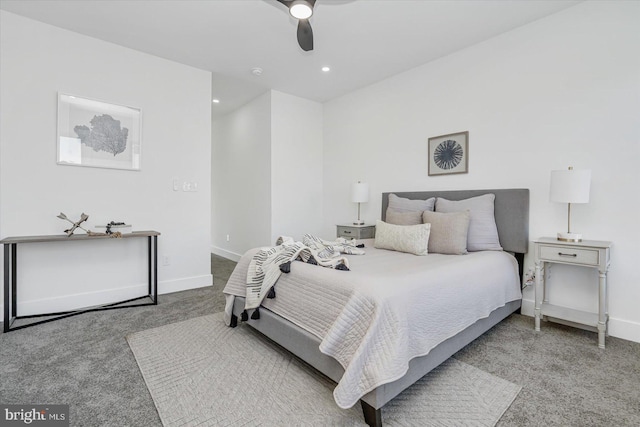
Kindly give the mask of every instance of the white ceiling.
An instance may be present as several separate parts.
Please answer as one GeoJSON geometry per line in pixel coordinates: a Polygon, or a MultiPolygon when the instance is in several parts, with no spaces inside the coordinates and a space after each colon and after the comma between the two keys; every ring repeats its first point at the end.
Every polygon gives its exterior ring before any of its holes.
{"type": "Polygon", "coordinates": [[[222,101],[213,107],[215,115],[227,113],[269,89],[273,89],[319,102],[323,102],[446,55],[572,6],[581,1],[567,0],[318,0],[311,21],[314,34],[314,51],[302,52],[296,41],[296,20],[289,15],[285,6],[273,0],[0,0],[1,9],[76,32],[213,72],[213,97],[222,101]],[[263,74],[258,78],[251,73],[253,67],[263,68],[263,74]],[[321,72],[321,66],[331,66],[330,73],[321,72]]]}

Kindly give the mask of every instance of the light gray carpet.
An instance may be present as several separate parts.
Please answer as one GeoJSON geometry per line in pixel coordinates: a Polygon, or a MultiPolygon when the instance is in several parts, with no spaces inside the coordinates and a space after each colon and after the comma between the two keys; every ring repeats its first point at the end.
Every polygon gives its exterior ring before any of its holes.
{"type": "MultiPolygon", "coordinates": [[[[159,305],[90,313],[0,335],[0,403],[23,403],[70,404],[71,425],[95,427],[105,426],[156,427],[161,426],[160,418],[125,337],[132,333],[218,312],[224,309],[223,287],[235,265],[233,261],[211,255],[211,267],[214,278],[214,286],[159,296],[159,305]]],[[[544,323],[541,332],[535,332],[532,317],[513,314],[455,355],[455,359],[524,387],[498,423],[496,427],[537,427],[560,426],[567,427],[640,426],[640,344],[608,336],[605,351],[597,347],[597,334],[553,323],[544,323]]]]}
{"type": "MultiPolygon", "coordinates": [[[[365,425],[359,404],[348,410],[338,409],[331,394],[335,385],[286,351],[243,324],[234,329],[223,325],[221,312],[132,334],[127,337],[164,426],[225,426],[229,425],[258,426],[358,426],[365,425]]],[[[516,397],[521,387],[451,358],[383,408],[383,423],[389,426],[450,426],[454,425],[493,426],[516,397]]]]}

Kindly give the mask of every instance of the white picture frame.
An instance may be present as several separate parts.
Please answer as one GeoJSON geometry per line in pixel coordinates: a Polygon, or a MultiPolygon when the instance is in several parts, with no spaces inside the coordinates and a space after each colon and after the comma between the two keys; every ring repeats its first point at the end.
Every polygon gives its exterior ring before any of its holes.
{"type": "Polygon", "coordinates": [[[61,165],[105,168],[141,171],[141,143],[142,115],[140,109],[62,93],[58,93],[57,144],[57,164],[61,165]]]}

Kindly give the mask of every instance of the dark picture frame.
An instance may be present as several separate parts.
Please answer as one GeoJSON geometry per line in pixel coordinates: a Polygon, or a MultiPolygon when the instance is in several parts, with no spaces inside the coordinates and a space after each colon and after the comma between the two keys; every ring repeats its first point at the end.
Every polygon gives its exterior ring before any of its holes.
{"type": "Polygon", "coordinates": [[[456,174],[468,173],[469,147],[469,131],[455,133],[437,136],[428,138],[428,175],[432,176],[456,174]]]}

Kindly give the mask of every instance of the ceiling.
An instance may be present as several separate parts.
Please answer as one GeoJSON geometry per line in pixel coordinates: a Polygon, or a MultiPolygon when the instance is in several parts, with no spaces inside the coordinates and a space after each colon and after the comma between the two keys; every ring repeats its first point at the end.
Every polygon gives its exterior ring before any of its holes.
{"type": "Polygon", "coordinates": [[[213,73],[212,96],[221,102],[212,106],[214,116],[228,113],[271,88],[321,103],[472,45],[572,6],[581,1],[566,0],[317,0],[311,22],[314,34],[314,51],[302,52],[296,41],[296,20],[289,16],[286,7],[273,0],[0,0],[1,9],[79,33],[209,71],[213,73]],[[262,75],[256,77],[251,71],[255,66],[263,69],[262,75]],[[320,71],[323,66],[332,67],[330,72],[320,71]]]}

